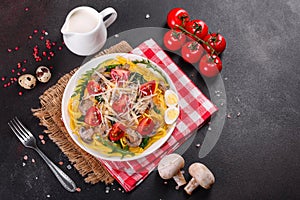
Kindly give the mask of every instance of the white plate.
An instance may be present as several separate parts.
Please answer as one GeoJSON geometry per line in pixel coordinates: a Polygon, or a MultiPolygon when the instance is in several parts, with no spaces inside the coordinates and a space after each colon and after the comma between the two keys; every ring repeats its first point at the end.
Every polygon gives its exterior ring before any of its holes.
{"type": "MultiPolygon", "coordinates": [[[[89,70],[96,67],[99,64],[109,59],[115,58],[117,56],[125,57],[131,60],[148,60],[148,59],[137,55],[124,53],[116,53],[114,54],[109,54],[98,57],[88,62],[81,66],[71,78],[68,83],[64,91],[62,102],[62,118],[66,128],[69,134],[76,144],[84,150],[94,156],[103,159],[113,161],[126,161],[138,159],[143,157],[152,153],[164,144],[168,139],[171,135],[175,128],[176,122],[169,128],[166,135],[157,141],[149,147],[142,153],[131,157],[127,157],[121,158],[121,156],[109,156],[98,151],[88,148],[84,143],[79,140],[77,135],[73,133],[70,127],[70,118],[68,112],[68,103],[73,93],[78,81],[81,77],[81,75],[85,73],[89,70]]],[[[168,75],[165,71],[161,69],[158,65],[153,62],[149,60],[153,66],[155,66],[167,80],[169,84],[171,89],[177,93],[177,91],[174,84],[168,75]]],[[[148,68],[157,74],[158,72],[148,68]]]]}

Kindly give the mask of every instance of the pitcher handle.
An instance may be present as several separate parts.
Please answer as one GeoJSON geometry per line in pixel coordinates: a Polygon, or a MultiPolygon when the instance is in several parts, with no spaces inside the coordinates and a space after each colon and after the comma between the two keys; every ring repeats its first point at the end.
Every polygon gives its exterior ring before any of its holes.
{"type": "Polygon", "coordinates": [[[116,19],[117,17],[117,13],[115,9],[111,7],[107,7],[109,8],[106,8],[99,13],[103,18],[104,18],[109,15],[112,15],[108,17],[104,22],[104,24],[106,28],[110,26],[116,19]]]}

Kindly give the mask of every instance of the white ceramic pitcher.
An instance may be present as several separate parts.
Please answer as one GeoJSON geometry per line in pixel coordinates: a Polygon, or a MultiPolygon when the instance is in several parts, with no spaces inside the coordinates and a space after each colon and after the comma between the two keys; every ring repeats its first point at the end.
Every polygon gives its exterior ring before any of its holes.
{"type": "Polygon", "coordinates": [[[70,11],[66,18],[65,22],[61,29],[63,36],[64,41],[68,49],[74,53],[81,56],[86,56],[91,55],[99,51],[104,45],[106,41],[107,37],[107,28],[116,20],[117,16],[116,10],[110,7],[104,9],[100,13],[93,8],[85,6],[80,6],[70,11]],[[103,19],[108,16],[109,16],[104,22],[103,19]]]}

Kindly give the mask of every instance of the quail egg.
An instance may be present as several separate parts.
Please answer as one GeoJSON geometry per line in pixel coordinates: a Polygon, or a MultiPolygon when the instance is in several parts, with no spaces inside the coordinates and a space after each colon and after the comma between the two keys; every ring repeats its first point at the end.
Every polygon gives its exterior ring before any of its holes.
{"type": "Polygon", "coordinates": [[[173,124],[177,119],[179,115],[179,108],[177,107],[171,107],[167,108],[164,115],[164,119],[166,124],[173,124]]]}
{"type": "Polygon", "coordinates": [[[47,67],[43,66],[39,66],[36,71],[36,76],[39,81],[43,83],[45,83],[49,81],[51,77],[51,73],[49,69],[47,67]]]}
{"type": "Polygon", "coordinates": [[[164,96],[166,105],[169,107],[173,107],[177,105],[178,103],[178,97],[176,93],[172,90],[166,90],[164,96]]]}
{"type": "Polygon", "coordinates": [[[20,86],[26,89],[33,89],[36,85],[36,79],[33,75],[29,74],[25,74],[23,75],[18,78],[18,82],[20,86]]]}

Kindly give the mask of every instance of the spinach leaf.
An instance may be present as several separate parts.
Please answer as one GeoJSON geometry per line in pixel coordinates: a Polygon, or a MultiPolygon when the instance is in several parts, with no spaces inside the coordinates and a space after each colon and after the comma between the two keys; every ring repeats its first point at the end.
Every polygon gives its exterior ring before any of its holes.
{"type": "Polygon", "coordinates": [[[141,84],[148,82],[144,79],[143,75],[140,75],[142,74],[135,72],[131,72],[133,73],[130,73],[129,79],[133,81],[131,82],[137,83],[139,82],[141,84]]]}

